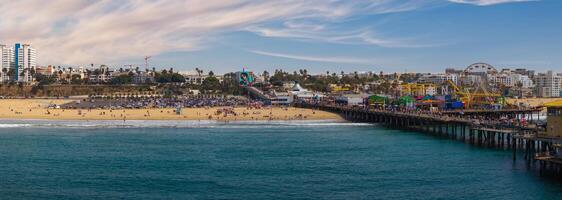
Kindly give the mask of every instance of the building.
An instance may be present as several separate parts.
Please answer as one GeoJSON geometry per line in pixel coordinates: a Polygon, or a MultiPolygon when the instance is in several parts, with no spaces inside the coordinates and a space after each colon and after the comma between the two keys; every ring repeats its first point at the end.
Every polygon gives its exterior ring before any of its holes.
{"type": "Polygon", "coordinates": [[[367,100],[369,96],[365,94],[347,94],[343,95],[335,97],[335,103],[337,104],[351,106],[364,106],[365,104],[366,98],[367,100]]]}
{"type": "Polygon", "coordinates": [[[452,68],[447,68],[445,71],[446,74],[460,74],[464,71],[463,70],[452,68]]]}
{"type": "Polygon", "coordinates": [[[550,71],[549,71],[545,73],[540,73],[535,76],[535,79],[537,96],[544,97],[560,97],[561,78],[562,77],[550,71]]]}
{"type": "Polygon", "coordinates": [[[427,74],[429,75],[424,75],[417,81],[420,83],[424,83],[441,84],[445,83],[447,81],[451,81],[456,84],[458,83],[458,75],[456,74],[427,74]]]}
{"type": "Polygon", "coordinates": [[[461,85],[474,85],[483,81],[483,80],[482,76],[478,75],[464,75],[466,76],[462,76],[460,80],[461,85]]]}
{"type": "MultiPolygon", "coordinates": [[[[206,78],[210,77],[211,76],[207,74],[203,74],[196,71],[187,71],[185,72],[180,72],[181,75],[185,78],[186,84],[197,85],[201,85],[206,78]]],[[[218,79],[221,84],[224,79],[224,76],[220,75],[214,75],[214,77],[218,79]]]]}
{"type": "Polygon", "coordinates": [[[32,70],[35,70],[36,66],[36,54],[35,49],[32,48],[30,44],[24,44],[16,43],[14,49],[15,57],[14,55],[15,60],[14,62],[16,66],[13,66],[15,70],[15,76],[14,74],[15,81],[20,82],[33,82],[32,70]]]}
{"type": "Polygon", "coordinates": [[[132,82],[135,84],[141,84],[154,83],[155,81],[154,77],[151,72],[139,71],[133,75],[132,82]]]}
{"type": "Polygon", "coordinates": [[[55,72],[55,70],[53,66],[49,65],[50,66],[37,66],[36,69],[35,68],[37,74],[41,74],[46,76],[50,76],[54,74],[55,72]]]}
{"type": "Polygon", "coordinates": [[[6,82],[12,79],[8,75],[10,70],[14,64],[14,52],[13,48],[6,45],[0,44],[0,69],[1,67],[0,74],[0,82],[6,82]]]}
{"type": "Polygon", "coordinates": [[[436,85],[430,83],[426,84],[402,83],[399,87],[400,92],[402,97],[403,96],[407,95],[414,96],[424,96],[428,95],[432,96],[437,94],[437,89],[436,85]]]}
{"type": "Polygon", "coordinates": [[[293,103],[295,97],[287,92],[275,92],[274,90],[274,94],[273,97],[271,97],[270,101],[272,105],[288,105],[292,103],[293,103]]]}
{"type": "Polygon", "coordinates": [[[547,132],[546,132],[548,136],[557,137],[562,137],[562,101],[558,100],[560,101],[556,101],[545,104],[547,108],[547,132]]]}
{"type": "Polygon", "coordinates": [[[203,81],[207,76],[207,75],[199,73],[200,72],[193,71],[190,71],[186,72],[181,72],[185,79],[187,84],[196,85],[201,85],[203,81]]]}
{"type": "Polygon", "coordinates": [[[113,72],[110,68],[105,65],[102,65],[98,68],[91,72],[88,78],[90,83],[106,83],[110,81],[113,77],[113,72]]]}
{"type": "Polygon", "coordinates": [[[520,83],[522,88],[530,88],[534,86],[529,74],[533,71],[526,71],[522,69],[510,70],[512,69],[504,69],[498,74],[490,74],[488,75],[488,79],[491,84],[500,85],[502,85],[508,87],[519,87],[518,83],[519,85],[520,83]]]}
{"type": "Polygon", "coordinates": [[[524,75],[532,79],[533,77],[534,79],[535,71],[533,70],[529,70],[525,68],[505,68],[501,70],[501,73],[516,74],[524,75]]]}

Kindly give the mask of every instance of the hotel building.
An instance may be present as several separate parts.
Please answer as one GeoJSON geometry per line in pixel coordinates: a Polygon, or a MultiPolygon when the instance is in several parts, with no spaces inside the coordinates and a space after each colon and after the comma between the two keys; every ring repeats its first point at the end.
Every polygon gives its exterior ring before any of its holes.
{"type": "Polygon", "coordinates": [[[14,52],[13,48],[10,47],[2,44],[0,44],[0,82],[6,82],[10,80],[10,77],[8,76],[8,72],[13,65],[14,65],[14,52]]]}
{"type": "Polygon", "coordinates": [[[543,97],[559,97],[560,95],[561,80],[562,78],[556,74],[551,71],[549,71],[545,73],[539,73],[539,74],[535,76],[536,88],[538,96],[543,97]]]}
{"type": "Polygon", "coordinates": [[[36,53],[34,49],[28,44],[24,44],[16,43],[14,52],[15,54],[14,59],[15,57],[15,62],[16,66],[14,66],[15,70],[15,82],[32,82],[33,78],[31,70],[35,70],[36,66],[36,53]]]}

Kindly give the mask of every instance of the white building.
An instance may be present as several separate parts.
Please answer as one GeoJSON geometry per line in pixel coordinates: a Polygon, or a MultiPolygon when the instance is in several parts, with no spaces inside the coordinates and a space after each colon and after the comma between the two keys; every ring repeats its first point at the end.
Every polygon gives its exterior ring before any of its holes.
{"type": "Polygon", "coordinates": [[[456,84],[458,83],[458,75],[456,74],[431,74],[427,75],[423,75],[422,78],[421,76],[418,82],[423,83],[428,83],[439,84],[437,85],[442,84],[449,80],[456,84]]]}
{"type": "Polygon", "coordinates": [[[464,85],[474,85],[483,81],[482,78],[482,76],[478,75],[464,75],[466,76],[462,76],[462,78],[460,80],[461,84],[464,85]]]}
{"type": "Polygon", "coordinates": [[[523,75],[516,73],[504,72],[506,73],[495,74],[487,76],[490,82],[491,83],[497,85],[503,85],[507,87],[513,87],[517,86],[518,82],[522,84],[522,88],[529,88],[533,87],[533,82],[527,75],[523,75]]]}
{"type": "Polygon", "coordinates": [[[514,86],[517,86],[517,83],[521,83],[522,84],[522,88],[531,88],[535,85],[534,84],[531,78],[530,79],[528,75],[515,74],[511,74],[511,78],[514,83],[514,86]]]}
{"type": "MultiPolygon", "coordinates": [[[[207,74],[202,74],[195,71],[187,71],[183,72],[180,72],[178,73],[185,77],[186,84],[198,85],[201,85],[205,79],[209,77],[209,75],[207,74]]],[[[223,80],[223,77],[224,76],[215,74],[214,77],[218,79],[221,84],[223,80]]]]}
{"type": "Polygon", "coordinates": [[[113,72],[109,67],[105,65],[101,65],[98,69],[94,69],[88,78],[90,83],[106,83],[110,81],[113,77],[113,72]]]}
{"type": "Polygon", "coordinates": [[[31,74],[31,70],[36,68],[36,53],[34,49],[28,44],[23,44],[16,43],[15,48],[15,62],[16,66],[14,66],[16,74],[15,77],[17,82],[30,82],[34,80],[31,74]]]}
{"type": "Polygon", "coordinates": [[[535,76],[537,95],[543,97],[559,97],[560,93],[561,77],[551,71],[546,72],[548,73],[539,73],[539,74],[535,76]]]}
{"type": "Polygon", "coordinates": [[[6,82],[8,81],[12,78],[8,76],[8,72],[13,65],[14,61],[14,53],[13,48],[5,45],[0,44],[0,82],[6,82]]]}

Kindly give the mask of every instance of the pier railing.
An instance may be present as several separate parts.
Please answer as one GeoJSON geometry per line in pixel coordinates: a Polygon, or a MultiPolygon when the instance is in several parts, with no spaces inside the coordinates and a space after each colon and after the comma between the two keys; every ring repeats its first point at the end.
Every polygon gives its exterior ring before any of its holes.
{"type": "Polygon", "coordinates": [[[535,119],[529,119],[522,123],[524,116],[534,116],[542,109],[516,109],[494,110],[472,110],[454,111],[428,112],[393,108],[385,109],[364,108],[329,104],[313,104],[301,103],[294,106],[322,110],[337,113],[346,119],[352,121],[382,124],[390,128],[411,130],[449,138],[488,148],[499,148],[513,151],[513,161],[517,158],[518,152],[522,153],[525,160],[529,166],[535,166],[535,162],[539,161],[538,169],[550,175],[562,176],[562,155],[552,155],[556,150],[555,146],[562,146],[562,138],[546,137],[543,128],[534,123],[535,119]],[[537,155],[546,155],[546,151],[550,157],[539,156],[537,155]]]}

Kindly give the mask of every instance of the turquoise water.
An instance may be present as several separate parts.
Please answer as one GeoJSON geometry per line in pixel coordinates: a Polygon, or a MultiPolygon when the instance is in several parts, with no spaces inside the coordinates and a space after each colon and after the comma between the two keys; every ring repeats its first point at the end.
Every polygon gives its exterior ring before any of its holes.
{"type": "Polygon", "coordinates": [[[134,121],[121,124],[114,122],[93,123],[89,122],[3,121],[0,125],[0,199],[7,199],[362,199],[554,199],[562,196],[562,185],[555,181],[540,177],[520,163],[513,163],[511,152],[477,148],[455,141],[441,139],[417,133],[392,130],[365,124],[314,122],[253,122],[224,124],[208,122],[158,122],[134,121]]]}

